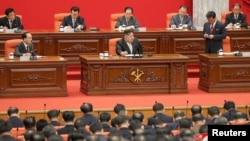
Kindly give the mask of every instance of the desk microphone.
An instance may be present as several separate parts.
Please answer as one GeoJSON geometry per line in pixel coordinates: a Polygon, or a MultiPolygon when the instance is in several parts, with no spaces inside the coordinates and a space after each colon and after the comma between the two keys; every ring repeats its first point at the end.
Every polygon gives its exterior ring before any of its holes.
{"type": "Polygon", "coordinates": [[[45,120],[46,110],[46,102],[44,105],[44,118],[45,120]]]}
{"type": "Polygon", "coordinates": [[[238,41],[239,40],[235,39],[236,40],[236,44],[238,49],[238,52],[233,55],[238,56],[242,56],[242,52],[240,50],[239,43],[238,45],[238,41]]]}
{"type": "Polygon", "coordinates": [[[188,105],[189,101],[187,99],[186,104],[186,117],[188,114],[188,105]]]}

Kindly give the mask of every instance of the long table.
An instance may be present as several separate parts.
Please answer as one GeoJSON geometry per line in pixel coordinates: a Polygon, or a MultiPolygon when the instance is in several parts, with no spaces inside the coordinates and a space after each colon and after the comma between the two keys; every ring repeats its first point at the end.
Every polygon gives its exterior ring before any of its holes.
{"type": "Polygon", "coordinates": [[[199,88],[205,91],[213,93],[214,92],[250,92],[250,53],[244,53],[243,56],[237,56],[229,55],[219,56],[216,54],[199,54],[200,69],[199,88]]]}
{"type": "Polygon", "coordinates": [[[67,90],[66,75],[67,60],[62,57],[58,56],[47,56],[43,58],[39,58],[36,60],[30,60],[24,61],[17,57],[13,60],[9,60],[8,58],[0,57],[0,79],[1,77],[0,86],[0,97],[48,97],[67,96],[68,94],[67,90]]]}
{"type": "Polygon", "coordinates": [[[88,95],[97,95],[120,94],[144,94],[161,93],[165,94],[170,93],[187,93],[187,63],[190,59],[188,57],[178,54],[156,54],[152,56],[143,56],[142,58],[124,57],[117,56],[101,57],[97,55],[80,55],[81,71],[81,91],[88,95]]]}
{"type": "MultiPolygon", "coordinates": [[[[66,33],[50,30],[31,30],[33,37],[33,42],[35,46],[36,52],[41,55],[50,56],[52,55],[61,56],[67,59],[69,65],[79,64],[78,56],[84,54],[91,54],[96,55],[102,52],[107,51],[109,46],[108,43],[109,39],[112,38],[123,37],[123,32],[110,30],[111,29],[102,29],[99,31],[87,31],[71,33],[66,33]]],[[[144,47],[144,53],[163,54],[171,54],[176,53],[185,55],[189,57],[191,62],[198,62],[198,54],[204,53],[205,47],[205,42],[202,36],[202,30],[169,30],[161,28],[156,28],[154,29],[148,29],[144,32],[135,32],[135,36],[139,39],[144,47]]],[[[238,49],[236,41],[237,39],[239,44],[239,48],[243,51],[250,51],[250,29],[238,29],[236,30],[228,30],[227,35],[231,37],[231,45],[232,51],[237,51],[238,49]]],[[[0,56],[4,56],[4,46],[5,40],[10,39],[17,38],[21,38],[20,33],[0,33],[0,56]]]]}

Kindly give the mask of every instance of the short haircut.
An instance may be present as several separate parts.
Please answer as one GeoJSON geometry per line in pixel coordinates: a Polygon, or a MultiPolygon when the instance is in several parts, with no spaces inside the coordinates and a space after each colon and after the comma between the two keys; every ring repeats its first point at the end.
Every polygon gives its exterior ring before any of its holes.
{"type": "Polygon", "coordinates": [[[126,109],[124,105],[122,104],[116,104],[114,108],[114,112],[119,115],[119,113],[120,115],[122,111],[123,113],[126,109]]]}
{"type": "Polygon", "coordinates": [[[63,115],[63,118],[65,122],[69,122],[74,121],[75,115],[73,111],[64,111],[62,117],[63,115]]]}
{"type": "Polygon", "coordinates": [[[128,29],[124,30],[124,35],[129,35],[129,34],[134,32],[134,30],[132,29],[128,29]]]}
{"type": "Polygon", "coordinates": [[[0,122],[0,134],[2,134],[2,133],[11,131],[12,127],[11,123],[10,123],[6,121],[2,121],[4,122],[0,122]]]}
{"type": "Polygon", "coordinates": [[[5,11],[5,15],[8,16],[10,14],[8,13],[14,12],[14,9],[12,8],[7,8],[5,11]]]}
{"type": "Polygon", "coordinates": [[[30,116],[26,117],[23,121],[23,122],[25,129],[30,129],[35,127],[36,121],[36,120],[34,116],[30,116]]]}
{"type": "Polygon", "coordinates": [[[133,13],[133,8],[128,6],[124,8],[124,12],[128,11],[126,10],[131,10],[131,13],[133,13]]]}
{"type": "Polygon", "coordinates": [[[36,131],[37,132],[33,132],[35,133],[31,135],[31,139],[29,140],[34,141],[45,141],[45,135],[44,137],[43,133],[36,131]]]}
{"type": "Polygon", "coordinates": [[[55,128],[53,125],[48,125],[44,127],[42,131],[42,132],[46,138],[48,138],[52,135],[56,135],[57,133],[56,129],[55,128]]]}
{"type": "Polygon", "coordinates": [[[238,6],[241,10],[241,5],[238,3],[234,3],[236,4],[233,4],[232,8],[235,8],[233,7],[238,6]]]}
{"type": "Polygon", "coordinates": [[[227,110],[234,109],[235,107],[235,103],[232,101],[226,101],[223,106],[224,109],[227,110]]]}
{"type": "Polygon", "coordinates": [[[21,36],[23,40],[24,39],[27,38],[27,34],[31,32],[23,32],[21,36]]]}
{"type": "Polygon", "coordinates": [[[9,107],[8,111],[7,109],[7,113],[10,117],[12,114],[17,114],[19,111],[17,107],[9,107]]]}
{"type": "Polygon", "coordinates": [[[59,116],[60,111],[55,109],[51,109],[53,110],[49,110],[47,113],[47,115],[49,119],[56,118],[59,116]]]}
{"type": "Polygon", "coordinates": [[[208,11],[206,15],[206,18],[215,18],[216,17],[216,13],[213,11],[208,11]]]}
{"type": "Polygon", "coordinates": [[[99,116],[100,121],[103,122],[109,122],[111,118],[111,117],[110,113],[106,112],[102,112],[99,116]]]}
{"type": "Polygon", "coordinates": [[[220,110],[219,107],[215,106],[212,106],[208,108],[208,114],[211,116],[219,115],[220,114],[220,110]]]}
{"type": "Polygon", "coordinates": [[[141,122],[143,122],[144,116],[145,115],[141,112],[135,112],[134,114],[133,112],[132,119],[133,120],[137,120],[141,122]]]}
{"type": "Polygon", "coordinates": [[[102,131],[103,127],[102,129],[102,124],[99,122],[93,122],[90,126],[89,128],[92,133],[94,133],[102,131]]]}
{"type": "Polygon", "coordinates": [[[79,7],[75,6],[72,6],[71,8],[71,12],[72,11],[78,12],[76,11],[80,12],[80,11],[79,7]]]}
{"type": "Polygon", "coordinates": [[[36,130],[38,131],[42,131],[44,127],[46,127],[48,124],[47,120],[43,119],[39,119],[36,123],[36,130]]]}
{"type": "Polygon", "coordinates": [[[202,109],[201,105],[195,104],[197,105],[193,105],[191,108],[191,111],[192,115],[193,115],[197,114],[202,113],[202,109]]]}
{"type": "Polygon", "coordinates": [[[51,135],[48,139],[48,141],[64,141],[63,137],[59,135],[51,135]]]}
{"type": "Polygon", "coordinates": [[[161,103],[155,103],[153,106],[153,111],[155,112],[159,111],[164,110],[164,105],[161,103]]]}
{"type": "Polygon", "coordinates": [[[84,119],[80,118],[79,118],[77,119],[76,119],[74,123],[74,127],[78,130],[78,129],[82,129],[86,127],[87,124],[84,119]]]}
{"type": "Polygon", "coordinates": [[[180,5],[179,9],[183,8],[187,10],[188,12],[188,7],[185,5],[180,5]]]}
{"type": "Polygon", "coordinates": [[[94,112],[93,111],[93,107],[91,103],[83,103],[80,107],[81,111],[84,113],[94,112]]]}
{"type": "Polygon", "coordinates": [[[178,110],[174,112],[174,117],[175,119],[180,117],[182,117],[180,118],[185,117],[185,113],[183,111],[179,110],[178,110]]]}

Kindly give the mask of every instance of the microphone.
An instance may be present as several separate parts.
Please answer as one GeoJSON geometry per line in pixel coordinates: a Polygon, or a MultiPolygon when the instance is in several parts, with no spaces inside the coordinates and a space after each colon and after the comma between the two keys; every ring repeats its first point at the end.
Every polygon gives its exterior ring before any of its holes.
{"type": "Polygon", "coordinates": [[[238,41],[239,40],[235,39],[236,40],[236,44],[238,49],[238,52],[233,55],[238,56],[242,56],[242,54],[240,50],[239,43],[238,45],[238,41]]]}
{"type": "Polygon", "coordinates": [[[46,104],[44,104],[44,118],[45,120],[46,110],[46,104]]]}
{"type": "Polygon", "coordinates": [[[175,110],[174,106],[172,106],[172,115],[174,115],[174,110],[175,110]]]}
{"type": "Polygon", "coordinates": [[[187,99],[186,104],[186,117],[188,114],[188,105],[189,101],[187,99]]]}
{"type": "Polygon", "coordinates": [[[27,117],[28,111],[26,109],[25,114],[26,118],[27,117]]]}

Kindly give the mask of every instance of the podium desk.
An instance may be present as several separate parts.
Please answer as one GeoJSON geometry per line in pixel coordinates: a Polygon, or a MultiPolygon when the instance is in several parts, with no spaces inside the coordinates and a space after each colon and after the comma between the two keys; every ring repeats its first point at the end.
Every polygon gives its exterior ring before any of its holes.
{"type": "Polygon", "coordinates": [[[219,56],[216,54],[200,54],[199,57],[200,69],[199,88],[205,91],[213,93],[214,92],[249,92],[250,90],[250,53],[243,53],[243,56],[237,56],[229,55],[219,56]]]}
{"type": "Polygon", "coordinates": [[[88,95],[97,95],[120,94],[158,94],[181,93],[187,93],[187,63],[189,60],[189,58],[180,54],[154,54],[153,56],[149,56],[145,55],[141,58],[125,57],[118,56],[100,57],[97,55],[80,55],[81,71],[81,86],[80,91],[88,95]]]}
{"type": "Polygon", "coordinates": [[[0,86],[0,97],[48,97],[67,96],[68,94],[67,90],[66,75],[67,60],[59,56],[47,56],[33,60],[21,61],[17,56],[13,61],[6,58],[0,57],[0,79],[1,77],[0,86]]]}

